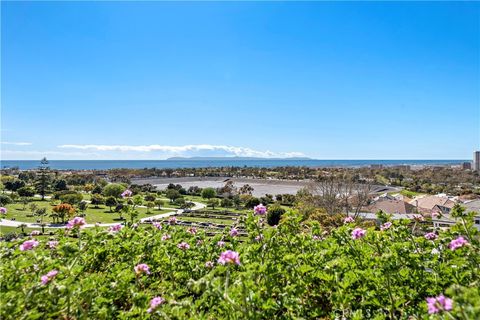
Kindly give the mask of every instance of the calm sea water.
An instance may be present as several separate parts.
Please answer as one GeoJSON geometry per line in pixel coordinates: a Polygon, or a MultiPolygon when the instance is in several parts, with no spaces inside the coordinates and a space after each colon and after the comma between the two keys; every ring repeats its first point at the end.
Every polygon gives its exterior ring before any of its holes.
{"type": "MultiPolygon", "coordinates": [[[[267,160],[234,160],[220,160],[53,160],[49,161],[49,167],[53,169],[64,170],[103,170],[117,168],[130,168],[134,169],[149,168],[190,168],[213,167],[242,167],[246,166],[251,167],[269,167],[292,166],[321,167],[358,167],[379,164],[387,166],[398,165],[451,165],[460,164],[467,160],[267,160]]],[[[17,167],[21,169],[33,169],[39,166],[39,161],[33,160],[0,160],[1,168],[8,168],[17,167]]]]}

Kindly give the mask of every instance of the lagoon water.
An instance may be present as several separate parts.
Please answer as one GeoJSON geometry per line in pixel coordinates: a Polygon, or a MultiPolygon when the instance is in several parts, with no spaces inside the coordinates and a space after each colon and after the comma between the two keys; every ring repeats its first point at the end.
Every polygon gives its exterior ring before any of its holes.
{"type": "MultiPolygon", "coordinates": [[[[192,160],[186,159],[184,160],[49,160],[49,166],[51,169],[62,170],[105,170],[117,168],[128,168],[132,169],[153,168],[165,169],[168,168],[191,168],[214,167],[273,167],[294,166],[317,167],[359,167],[373,165],[382,165],[386,166],[403,165],[457,165],[468,160],[318,160],[312,159],[302,160],[276,159],[244,160],[236,159],[192,160]]],[[[38,168],[40,161],[35,160],[0,160],[1,168],[10,168],[17,167],[22,170],[38,168]]]]}

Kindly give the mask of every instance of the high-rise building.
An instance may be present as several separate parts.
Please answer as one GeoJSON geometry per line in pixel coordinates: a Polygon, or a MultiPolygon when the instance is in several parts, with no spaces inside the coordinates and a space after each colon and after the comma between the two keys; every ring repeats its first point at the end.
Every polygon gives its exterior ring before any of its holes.
{"type": "Polygon", "coordinates": [[[475,151],[474,154],[474,163],[473,170],[478,171],[480,171],[480,151],[475,151]]]}

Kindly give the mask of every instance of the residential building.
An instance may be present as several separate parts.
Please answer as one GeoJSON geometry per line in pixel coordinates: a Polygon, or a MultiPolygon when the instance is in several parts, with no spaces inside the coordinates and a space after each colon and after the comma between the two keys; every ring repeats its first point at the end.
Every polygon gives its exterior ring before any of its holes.
{"type": "MultiPolygon", "coordinates": [[[[439,216],[435,215],[432,216],[432,222],[435,228],[448,228],[456,223],[456,219],[450,216],[449,213],[443,213],[439,216]]],[[[466,208],[466,212],[470,212],[472,211],[476,213],[474,217],[474,227],[480,231],[480,198],[475,200],[469,201],[461,205],[466,208]]],[[[440,213],[442,212],[437,212],[440,213]]]]}
{"type": "Polygon", "coordinates": [[[410,201],[410,204],[416,207],[417,211],[426,214],[431,214],[431,213],[439,210],[440,209],[443,213],[445,209],[446,210],[450,211],[451,207],[452,209],[456,202],[452,200],[444,194],[438,195],[432,195],[417,197],[410,201]]]}
{"type": "Polygon", "coordinates": [[[374,213],[378,212],[380,210],[386,213],[393,214],[412,214],[416,212],[415,208],[416,207],[406,202],[401,200],[384,198],[377,201],[367,207],[368,211],[374,213]]]}

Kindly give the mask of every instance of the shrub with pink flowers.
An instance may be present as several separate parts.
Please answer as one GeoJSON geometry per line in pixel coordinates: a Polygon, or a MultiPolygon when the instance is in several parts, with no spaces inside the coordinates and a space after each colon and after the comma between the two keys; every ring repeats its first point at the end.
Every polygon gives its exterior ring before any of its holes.
{"type": "Polygon", "coordinates": [[[81,217],[76,217],[69,221],[68,222],[66,228],[67,229],[83,228],[86,223],[85,219],[81,217]]]}
{"type": "Polygon", "coordinates": [[[198,226],[195,232],[179,224],[164,224],[161,232],[145,224],[135,228],[126,227],[114,237],[102,228],[84,228],[74,232],[59,230],[52,236],[43,236],[33,239],[17,239],[0,242],[0,298],[2,302],[0,319],[162,319],[384,319],[480,319],[480,263],[479,232],[473,228],[472,216],[461,214],[458,224],[447,230],[437,230],[434,237],[418,229],[418,222],[407,219],[369,227],[359,219],[329,231],[291,211],[284,214],[276,228],[258,223],[261,217],[252,212],[241,221],[245,231],[232,238],[228,229],[214,233],[198,226]]]}

